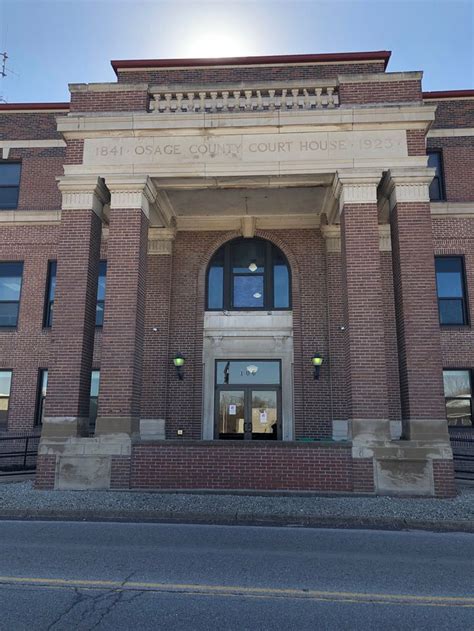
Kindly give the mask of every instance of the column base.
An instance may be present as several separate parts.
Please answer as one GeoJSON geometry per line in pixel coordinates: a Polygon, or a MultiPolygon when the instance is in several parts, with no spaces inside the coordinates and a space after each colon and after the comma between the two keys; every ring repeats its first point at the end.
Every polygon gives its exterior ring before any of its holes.
{"type": "Polygon", "coordinates": [[[138,417],[126,416],[121,417],[115,416],[99,416],[96,421],[95,436],[125,434],[129,436],[138,435],[140,431],[140,421],[138,417]]]}
{"type": "Polygon", "coordinates": [[[409,440],[426,441],[439,441],[449,442],[449,434],[446,419],[411,419],[406,421],[402,421],[402,428],[403,436],[409,440]]]}
{"type": "Polygon", "coordinates": [[[166,424],[165,419],[140,419],[140,440],[165,440],[166,436],[165,429],[166,424]]]}
{"type": "Polygon", "coordinates": [[[38,455],[36,488],[44,489],[79,490],[93,490],[116,488],[128,488],[127,478],[131,455],[131,438],[125,434],[118,436],[105,435],[98,437],[83,438],[77,437],[60,437],[42,438],[39,446],[38,455]]]}
{"type": "Polygon", "coordinates": [[[359,443],[365,445],[377,444],[389,442],[391,440],[390,423],[389,419],[361,419],[359,418],[350,420],[350,436],[352,439],[353,443],[359,443]]]}
{"type": "Polygon", "coordinates": [[[87,436],[89,431],[89,418],[72,416],[70,417],[63,416],[61,417],[45,417],[43,421],[41,433],[41,437],[78,437],[87,436]]]}

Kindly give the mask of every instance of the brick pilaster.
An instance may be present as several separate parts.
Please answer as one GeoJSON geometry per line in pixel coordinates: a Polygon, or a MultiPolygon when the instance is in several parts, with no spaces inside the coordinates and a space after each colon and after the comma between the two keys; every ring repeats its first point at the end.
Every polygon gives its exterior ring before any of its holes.
{"type": "Polygon", "coordinates": [[[402,416],[404,427],[404,437],[411,439],[442,438],[447,440],[447,428],[442,378],[441,348],[434,269],[434,252],[428,186],[432,177],[431,168],[410,172],[392,171],[387,179],[388,192],[390,196],[395,304],[398,342],[402,416]]]}
{"type": "Polygon", "coordinates": [[[95,434],[136,434],[139,430],[141,387],[142,383],[147,248],[149,221],[148,216],[149,206],[154,190],[146,178],[137,180],[132,178],[128,181],[106,180],[111,192],[111,203],[107,258],[107,283],[102,342],[98,416],[95,434]]]}
{"type": "Polygon", "coordinates": [[[48,376],[48,392],[42,436],[80,435],[86,432],[89,413],[90,385],[95,325],[97,284],[101,231],[100,213],[107,198],[107,192],[102,182],[96,178],[63,178],[59,184],[63,195],[63,205],[57,257],[57,271],[52,332],[52,353],[48,376]]]}

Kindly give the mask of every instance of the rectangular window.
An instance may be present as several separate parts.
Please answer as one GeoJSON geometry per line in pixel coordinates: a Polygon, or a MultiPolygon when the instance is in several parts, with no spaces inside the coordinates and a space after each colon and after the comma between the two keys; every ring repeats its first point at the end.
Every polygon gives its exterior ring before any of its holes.
{"type": "Polygon", "coordinates": [[[48,264],[47,285],[46,288],[45,309],[44,314],[44,327],[51,327],[52,325],[54,304],[55,291],[56,283],[56,273],[57,265],[56,261],[49,261],[48,264]]]}
{"type": "Polygon", "coordinates": [[[447,420],[449,426],[466,426],[470,427],[473,425],[472,404],[472,376],[470,370],[444,370],[443,373],[447,420]]]}
{"type": "Polygon", "coordinates": [[[0,327],[16,327],[18,318],[23,268],[23,262],[2,262],[0,265],[0,327]]]}
{"type": "Polygon", "coordinates": [[[428,159],[428,167],[435,168],[436,172],[429,189],[429,196],[431,201],[441,201],[445,199],[444,188],[444,179],[442,163],[442,156],[441,151],[427,151],[428,159]]]}
{"type": "Polygon", "coordinates": [[[99,266],[99,272],[97,293],[96,314],[96,326],[103,326],[104,316],[105,295],[106,285],[106,281],[107,261],[100,261],[99,266]]]}
{"type": "Polygon", "coordinates": [[[0,210],[7,210],[16,209],[18,205],[21,164],[12,162],[4,162],[0,161],[0,210]]]}
{"type": "Polygon", "coordinates": [[[463,258],[458,256],[441,256],[435,258],[436,279],[440,325],[464,325],[468,324],[467,302],[466,297],[463,258]]]}
{"type": "Polygon", "coordinates": [[[44,406],[46,398],[48,378],[48,369],[42,369],[39,371],[38,386],[38,396],[37,409],[35,421],[35,425],[39,426],[43,424],[44,410],[44,406]]]}
{"type": "Polygon", "coordinates": [[[92,433],[94,430],[97,416],[98,402],[100,379],[100,370],[93,370],[91,373],[90,401],[89,414],[89,429],[92,433]]]}
{"type": "Polygon", "coordinates": [[[12,374],[12,370],[2,370],[0,373],[0,428],[5,429],[7,425],[8,413],[11,386],[12,374]]]}
{"type": "Polygon", "coordinates": [[[244,384],[254,385],[255,384],[263,385],[268,384],[280,384],[281,380],[280,371],[280,360],[249,360],[245,361],[237,360],[232,360],[228,361],[216,361],[216,382],[218,385],[223,384],[239,385],[244,384]]]}

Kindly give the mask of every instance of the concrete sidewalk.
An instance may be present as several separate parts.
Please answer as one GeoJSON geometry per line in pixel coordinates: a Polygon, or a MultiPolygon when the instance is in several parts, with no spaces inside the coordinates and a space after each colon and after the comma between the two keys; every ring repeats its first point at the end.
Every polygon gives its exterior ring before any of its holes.
{"type": "Polygon", "coordinates": [[[181,522],[227,524],[254,524],[341,528],[418,529],[425,530],[474,532],[474,488],[464,487],[455,499],[438,499],[353,496],[325,496],[314,494],[255,493],[175,492],[102,491],[34,491],[32,480],[0,485],[0,519],[26,519],[103,521],[181,522]]]}

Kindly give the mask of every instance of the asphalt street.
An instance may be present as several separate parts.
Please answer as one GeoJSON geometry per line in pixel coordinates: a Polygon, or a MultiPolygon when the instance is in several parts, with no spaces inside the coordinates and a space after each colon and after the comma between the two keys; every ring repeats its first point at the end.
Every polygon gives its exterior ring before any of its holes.
{"type": "Polygon", "coordinates": [[[459,533],[399,532],[201,525],[2,521],[0,525],[0,627],[2,631],[162,629],[231,630],[358,629],[466,629],[474,629],[474,535],[459,533]]]}

